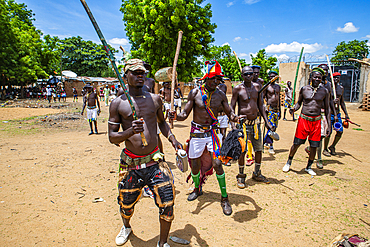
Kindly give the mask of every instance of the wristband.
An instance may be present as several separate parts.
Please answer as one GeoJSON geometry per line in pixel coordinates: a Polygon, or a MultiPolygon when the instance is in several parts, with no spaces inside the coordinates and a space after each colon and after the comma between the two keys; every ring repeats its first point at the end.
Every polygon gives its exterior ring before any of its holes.
{"type": "Polygon", "coordinates": [[[170,137],[175,135],[172,134],[171,132],[170,134],[167,138],[170,142],[170,137]]]}

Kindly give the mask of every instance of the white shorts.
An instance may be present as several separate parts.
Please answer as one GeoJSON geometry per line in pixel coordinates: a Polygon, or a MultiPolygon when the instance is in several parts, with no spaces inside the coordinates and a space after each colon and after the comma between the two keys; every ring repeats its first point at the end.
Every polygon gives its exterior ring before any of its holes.
{"type": "MultiPolygon", "coordinates": [[[[189,158],[191,159],[195,159],[201,157],[206,146],[209,152],[213,152],[212,136],[209,137],[203,138],[191,138],[189,144],[189,158]]],[[[220,142],[221,146],[222,144],[222,136],[223,135],[219,134],[218,135],[220,142]]],[[[194,133],[203,133],[198,130],[195,130],[194,133]]]]}
{"type": "Polygon", "coordinates": [[[174,99],[174,106],[182,107],[181,106],[181,98],[177,98],[179,99],[174,99]]]}
{"type": "Polygon", "coordinates": [[[97,119],[97,108],[93,108],[95,109],[87,109],[87,119],[91,121],[93,121],[97,119]]]}
{"type": "Polygon", "coordinates": [[[219,128],[228,128],[228,116],[226,115],[222,115],[224,116],[219,116],[217,117],[219,124],[219,128]]]}
{"type": "Polygon", "coordinates": [[[171,109],[171,104],[169,103],[164,102],[164,106],[165,110],[166,111],[171,109]]]}

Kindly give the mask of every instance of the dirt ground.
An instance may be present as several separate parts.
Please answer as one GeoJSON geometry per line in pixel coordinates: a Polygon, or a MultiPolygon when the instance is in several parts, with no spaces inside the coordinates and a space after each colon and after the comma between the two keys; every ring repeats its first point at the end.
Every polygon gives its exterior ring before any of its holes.
{"type": "MultiPolygon", "coordinates": [[[[248,188],[241,190],[236,187],[237,164],[233,163],[231,167],[225,167],[227,188],[233,211],[232,216],[224,216],[220,206],[220,192],[215,175],[209,178],[204,187],[204,194],[191,203],[186,200],[190,184],[184,183],[184,174],[176,168],[174,150],[162,135],[167,159],[175,177],[176,192],[175,215],[170,234],[190,241],[191,246],[325,246],[340,233],[356,233],[364,237],[370,238],[370,168],[369,164],[370,112],[361,111],[356,104],[347,104],[351,120],[360,124],[363,131],[353,129],[358,127],[350,125],[337,146],[338,156],[324,157],[324,170],[315,169],[317,176],[313,178],[303,171],[308,159],[303,147],[298,150],[289,173],[281,172],[293,140],[296,123],[292,121],[280,121],[278,130],[281,140],[275,143],[276,155],[263,154],[262,173],[270,179],[271,184],[255,183],[251,178],[253,167],[246,167],[248,188]]],[[[122,148],[109,143],[107,133],[108,107],[102,106],[102,113],[99,118],[99,134],[88,136],[89,130],[87,121],[78,114],[82,103],[72,103],[70,98],[61,108],[0,108],[0,246],[115,246],[115,238],[122,225],[117,202],[117,173],[119,157],[122,148]],[[96,197],[104,198],[104,202],[92,203],[96,197]]],[[[132,222],[133,232],[125,246],[156,246],[159,236],[158,210],[151,198],[142,197],[136,207],[132,222]]],[[[184,122],[175,122],[174,135],[183,143],[188,138],[190,119],[184,122]]],[[[182,246],[171,241],[170,246],[182,246]]]]}

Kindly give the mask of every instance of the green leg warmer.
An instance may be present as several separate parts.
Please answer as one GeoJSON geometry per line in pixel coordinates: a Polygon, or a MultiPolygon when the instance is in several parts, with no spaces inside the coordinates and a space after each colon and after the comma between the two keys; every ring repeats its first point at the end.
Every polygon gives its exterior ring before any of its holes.
{"type": "Polygon", "coordinates": [[[220,187],[222,197],[227,197],[226,187],[225,174],[224,172],[222,175],[220,175],[216,174],[217,179],[220,187]]]}
{"type": "Polygon", "coordinates": [[[199,173],[195,175],[191,172],[191,174],[194,184],[195,188],[199,188],[200,180],[200,170],[199,173]]]}

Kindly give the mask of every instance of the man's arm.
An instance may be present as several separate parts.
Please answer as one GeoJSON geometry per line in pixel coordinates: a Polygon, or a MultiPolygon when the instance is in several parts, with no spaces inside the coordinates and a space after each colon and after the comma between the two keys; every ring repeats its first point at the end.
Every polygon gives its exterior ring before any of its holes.
{"type": "Polygon", "coordinates": [[[235,122],[239,119],[238,117],[231,108],[228,102],[227,96],[221,91],[220,91],[221,93],[220,94],[222,98],[222,102],[223,110],[226,114],[230,120],[230,121],[235,122]]]}
{"type": "Polygon", "coordinates": [[[194,100],[195,100],[195,96],[197,92],[197,89],[194,89],[190,91],[188,96],[188,100],[185,106],[183,111],[182,112],[178,114],[176,119],[179,121],[184,121],[189,115],[193,108],[194,100]]]}
{"type": "Polygon", "coordinates": [[[119,145],[121,143],[125,141],[133,135],[144,131],[144,123],[143,119],[136,120],[132,121],[132,126],[128,128],[122,132],[119,132],[121,120],[121,117],[118,112],[118,109],[120,102],[119,100],[114,100],[111,104],[109,110],[109,114],[108,131],[109,141],[113,144],[119,145]]]}
{"type": "Polygon", "coordinates": [[[182,145],[178,142],[173,134],[172,135],[171,129],[167,122],[165,120],[164,113],[163,115],[162,108],[163,108],[162,103],[162,101],[159,96],[158,98],[155,98],[155,99],[158,103],[159,106],[157,112],[157,120],[158,126],[162,133],[171,143],[177,152],[178,149],[183,149],[182,145]]]}
{"type": "Polygon", "coordinates": [[[299,108],[300,108],[303,101],[303,86],[300,90],[297,103],[294,106],[294,107],[289,110],[290,114],[294,114],[295,111],[299,110],[299,108]]]}
{"type": "Polygon", "coordinates": [[[279,93],[278,100],[279,114],[279,121],[281,118],[281,99],[280,95],[281,89],[280,85],[278,85],[279,87],[279,93]]]}
{"type": "Polygon", "coordinates": [[[324,100],[324,107],[326,119],[328,126],[327,133],[326,131],[326,136],[328,136],[330,135],[332,130],[331,126],[331,122],[330,105],[330,99],[331,97],[329,92],[326,88],[326,96],[324,100]]]}
{"type": "Polygon", "coordinates": [[[342,109],[345,114],[345,119],[349,119],[349,117],[346,107],[344,100],[344,88],[343,91],[340,101],[340,105],[342,109]]]}
{"type": "Polygon", "coordinates": [[[83,109],[82,107],[81,115],[83,115],[85,107],[86,107],[86,97],[83,97],[83,109]]]}
{"type": "Polygon", "coordinates": [[[276,127],[271,126],[271,125],[267,118],[266,111],[264,109],[263,99],[262,97],[258,97],[258,101],[257,104],[258,102],[257,106],[258,104],[258,109],[264,120],[265,124],[265,125],[269,130],[274,131],[276,130],[276,127]]]}
{"type": "Polygon", "coordinates": [[[97,103],[98,107],[98,113],[99,115],[101,111],[100,107],[99,98],[98,100],[98,95],[99,94],[95,93],[95,99],[97,103]]]}
{"type": "MultiPolygon", "coordinates": [[[[232,96],[230,106],[233,111],[234,112],[235,112],[236,104],[238,100],[239,91],[239,87],[237,86],[232,89],[232,96]]],[[[234,123],[232,122],[230,122],[232,129],[235,129],[236,128],[234,123]]]]}

